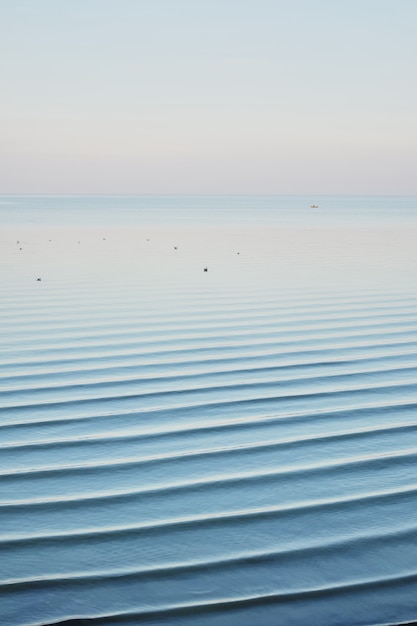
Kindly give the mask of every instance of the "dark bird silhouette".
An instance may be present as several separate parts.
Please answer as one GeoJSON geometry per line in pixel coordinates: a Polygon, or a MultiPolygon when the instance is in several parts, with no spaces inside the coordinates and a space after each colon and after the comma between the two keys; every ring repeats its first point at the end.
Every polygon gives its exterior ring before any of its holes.
{"type": "Polygon", "coordinates": [[[203,271],[206,272],[208,272],[208,268],[206,266],[203,271]]]}
{"type": "Polygon", "coordinates": [[[39,276],[36,280],[40,282],[41,280],[41,279],[39,276]]]}

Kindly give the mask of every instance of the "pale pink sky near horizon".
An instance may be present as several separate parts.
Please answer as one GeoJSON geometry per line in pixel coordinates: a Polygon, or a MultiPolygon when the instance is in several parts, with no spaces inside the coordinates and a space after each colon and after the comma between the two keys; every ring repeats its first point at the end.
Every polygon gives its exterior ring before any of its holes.
{"type": "Polygon", "coordinates": [[[330,0],[211,0],[74,0],[70,3],[57,3],[52,0],[18,0],[0,5],[0,87],[0,193],[123,193],[130,194],[171,193],[384,194],[417,195],[416,159],[417,155],[417,88],[415,79],[417,3],[412,0],[353,0],[347,4],[330,0]]]}

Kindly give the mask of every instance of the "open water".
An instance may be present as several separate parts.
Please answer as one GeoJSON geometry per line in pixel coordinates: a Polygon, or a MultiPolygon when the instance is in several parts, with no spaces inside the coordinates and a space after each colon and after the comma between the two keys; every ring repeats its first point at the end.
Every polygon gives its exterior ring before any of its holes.
{"type": "Polygon", "coordinates": [[[169,196],[159,197],[1,197],[0,204],[1,363],[0,367],[0,623],[5,626],[45,626],[50,624],[245,626],[372,626],[417,620],[417,198],[397,197],[169,196]]]}

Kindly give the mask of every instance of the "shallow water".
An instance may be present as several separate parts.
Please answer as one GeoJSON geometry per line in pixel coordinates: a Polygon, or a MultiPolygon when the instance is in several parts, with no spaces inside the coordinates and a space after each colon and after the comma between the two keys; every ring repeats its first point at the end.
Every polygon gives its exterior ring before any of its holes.
{"type": "Polygon", "coordinates": [[[1,623],[10,626],[68,623],[147,624],[351,626],[398,623],[417,618],[417,245],[417,198],[195,197],[4,197],[0,198],[1,323],[0,394],[1,623]]]}

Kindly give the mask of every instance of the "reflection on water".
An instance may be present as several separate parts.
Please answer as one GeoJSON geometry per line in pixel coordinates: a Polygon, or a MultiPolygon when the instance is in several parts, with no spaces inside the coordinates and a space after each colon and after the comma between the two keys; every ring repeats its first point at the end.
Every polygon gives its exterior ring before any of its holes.
{"type": "Polygon", "coordinates": [[[127,624],[243,624],[340,625],[396,623],[417,618],[416,520],[417,382],[416,212],[414,198],[195,198],[1,198],[2,345],[0,360],[1,592],[0,622],[9,626],[64,623],[127,624]]]}

